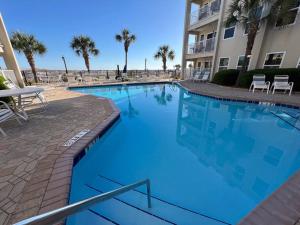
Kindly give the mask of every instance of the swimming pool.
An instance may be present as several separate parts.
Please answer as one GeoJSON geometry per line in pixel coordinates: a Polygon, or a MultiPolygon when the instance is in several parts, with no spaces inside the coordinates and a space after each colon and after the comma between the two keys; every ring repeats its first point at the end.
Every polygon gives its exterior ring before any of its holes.
{"type": "Polygon", "coordinates": [[[71,90],[100,97],[111,98],[121,111],[121,118],[98,140],[90,148],[87,153],[73,168],[70,203],[150,177],[153,200],[153,208],[149,210],[146,206],[146,197],[140,192],[146,192],[143,188],[122,195],[69,218],[68,224],[82,224],[87,221],[92,224],[235,224],[267,197],[300,168],[300,139],[299,122],[295,119],[299,116],[300,110],[280,107],[219,100],[189,93],[177,85],[165,84],[151,85],[119,86],[76,88],[71,90]],[[154,219],[148,215],[155,215],[154,219]]]}

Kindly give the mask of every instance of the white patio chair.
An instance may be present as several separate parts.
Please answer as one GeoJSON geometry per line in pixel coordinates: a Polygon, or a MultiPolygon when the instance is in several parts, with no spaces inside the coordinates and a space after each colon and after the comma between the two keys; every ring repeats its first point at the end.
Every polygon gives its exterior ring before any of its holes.
{"type": "Polygon", "coordinates": [[[208,71],[204,72],[204,73],[201,79],[199,80],[202,82],[207,82],[209,79],[210,73],[211,72],[208,71]]]}
{"type": "Polygon", "coordinates": [[[122,78],[122,81],[128,81],[129,80],[128,77],[127,73],[123,73],[121,74],[122,78]]]}
{"type": "Polygon", "coordinates": [[[48,76],[44,75],[38,75],[38,81],[43,84],[50,83],[50,80],[48,76]]]}
{"type": "MultiPolygon", "coordinates": [[[[13,117],[15,117],[15,118],[18,122],[18,123],[22,124],[21,123],[17,116],[14,112],[8,105],[8,104],[2,101],[0,101],[0,123],[1,123],[8,120],[9,119],[13,117]]],[[[0,126],[0,132],[3,136],[7,136],[7,135],[0,126]]]]}
{"type": "Polygon", "coordinates": [[[75,81],[76,80],[78,84],[82,84],[86,82],[84,78],[80,75],[76,75],[75,77],[75,81]]]}
{"type": "Polygon", "coordinates": [[[268,80],[266,83],[265,78],[266,76],[263,74],[257,74],[253,76],[253,80],[250,86],[249,91],[250,93],[251,89],[254,94],[256,88],[257,89],[261,89],[262,91],[266,90],[268,95],[270,88],[270,83],[268,80]]]}
{"type": "Polygon", "coordinates": [[[193,77],[193,80],[192,81],[194,82],[202,80],[203,76],[204,75],[202,71],[196,71],[196,72],[193,77]]]}
{"type": "Polygon", "coordinates": [[[277,75],[274,77],[274,81],[271,87],[271,90],[273,90],[272,94],[274,94],[276,90],[284,90],[284,93],[286,93],[286,91],[289,91],[289,96],[291,95],[294,83],[293,82],[289,82],[289,76],[287,75],[277,75]]]}

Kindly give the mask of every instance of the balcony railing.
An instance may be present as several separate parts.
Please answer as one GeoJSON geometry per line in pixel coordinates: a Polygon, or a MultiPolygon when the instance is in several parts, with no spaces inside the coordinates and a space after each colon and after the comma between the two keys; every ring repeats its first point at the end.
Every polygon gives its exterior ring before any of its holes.
{"type": "Polygon", "coordinates": [[[206,41],[202,41],[189,45],[188,54],[197,54],[211,52],[214,50],[215,42],[215,38],[210,38],[212,39],[207,39],[206,41]]]}
{"type": "Polygon", "coordinates": [[[221,0],[214,0],[209,4],[204,6],[198,10],[192,13],[191,16],[190,21],[190,25],[193,25],[200,21],[207,19],[219,13],[220,10],[221,0]]]}

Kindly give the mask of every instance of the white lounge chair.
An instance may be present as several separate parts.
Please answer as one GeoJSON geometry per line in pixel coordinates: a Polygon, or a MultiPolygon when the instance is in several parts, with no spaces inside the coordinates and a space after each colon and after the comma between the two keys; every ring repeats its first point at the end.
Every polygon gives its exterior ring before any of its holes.
{"type": "MultiPolygon", "coordinates": [[[[47,102],[46,99],[42,93],[33,93],[35,94],[30,94],[22,95],[21,101],[22,106],[25,107],[31,104],[33,104],[32,103],[34,99],[38,99],[41,103],[43,107],[45,107],[47,106],[47,102]]],[[[7,75],[6,77],[6,71],[1,71],[1,72],[6,80],[4,83],[7,87],[7,88],[12,89],[19,89],[20,87],[13,82],[7,75]]],[[[11,74],[11,71],[10,72],[11,74]]]]}
{"type": "Polygon", "coordinates": [[[127,73],[122,73],[122,81],[128,81],[129,80],[128,77],[127,73]]]}
{"type": "MultiPolygon", "coordinates": [[[[0,123],[1,123],[8,120],[9,119],[13,117],[15,117],[16,120],[21,124],[21,123],[17,116],[14,112],[8,105],[8,104],[2,101],[0,101],[0,123]]],[[[3,136],[7,136],[5,132],[4,132],[2,128],[0,128],[0,132],[3,136]]]]}
{"type": "Polygon", "coordinates": [[[270,83],[268,80],[266,83],[265,78],[267,77],[263,74],[258,74],[253,76],[253,80],[250,86],[249,91],[253,91],[254,94],[256,88],[257,89],[261,89],[262,91],[266,90],[268,95],[270,88],[270,83]]]}
{"type": "Polygon", "coordinates": [[[194,75],[192,81],[193,79],[193,83],[194,82],[198,81],[202,79],[203,75],[202,71],[196,71],[196,73],[194,75]]]}
{"type": "Polygon", "coordinates": [[[271,87],[271,90],[273,90],[272,94],[274,94],[276,90],[284,90],[284,92],[289,91],[289,95],[291,95],[294,83],[293,82],[289,82],[289,76],[287,75],[277,75],[274,77],[274,81],[271,87]]]}
{"type": "Polygon", "coordinates": [[[203,82],[205,82],[209,80],[210,72],[207,71],[206,73],[205,71],[200,81],[203,82]]]}

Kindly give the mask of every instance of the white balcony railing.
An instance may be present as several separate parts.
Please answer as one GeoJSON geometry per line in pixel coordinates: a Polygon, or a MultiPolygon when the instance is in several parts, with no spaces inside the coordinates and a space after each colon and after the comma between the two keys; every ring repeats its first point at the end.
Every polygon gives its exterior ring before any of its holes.
{"type": "Polygon", "coordinates": [[[191,16],[190,21],[190,25],[193,25],[200,21],[207,19],[219,13],[220,10],[221,0],[214,0],[209,4],[202,7],[198,10],[192,13],[191,16]]]}
{"type": "Polygon", "coordinates": [[[214,51],[215,42],[215,38],[211,38],[204,41],[202,41],[189,45],[188,52],[188,54],[197,54],[210,52],[214,51]]]}

